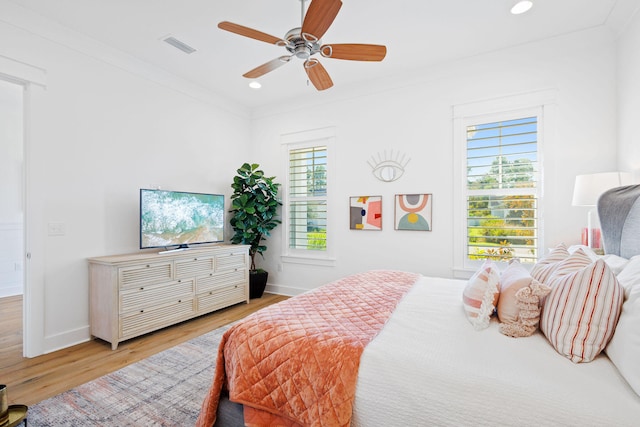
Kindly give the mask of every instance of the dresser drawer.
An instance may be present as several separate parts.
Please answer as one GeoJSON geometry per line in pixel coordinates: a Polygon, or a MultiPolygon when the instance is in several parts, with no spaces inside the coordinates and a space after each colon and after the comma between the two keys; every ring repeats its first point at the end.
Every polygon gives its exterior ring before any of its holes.
{"type": "Polygon", "coordinates": [[[193,297],[188,299],[166,304],[162,306],[158,306],[148,309],[144,309],[121,316],[120,327],[120,338],[124,339],[162,328],[193,317],[195,310],[193,297]]]}
{"type": "Polygon", "coordinates": [[[121,289],[127,289],[138,286],[142,284],[164,282],[166,282],[173,279],[173,263],[169,260],[168,262],[150,263],[127,267],[123,267],[119,268],[119,280],[121,289]]]}
{"type": "Polygon", "coordinates": [[[198,294],[226,287],[240,283],[244,283],[245,279],[245,269],[241,270],[236,270],[220,273],[213,274],[209,276],[200,277],[196,279],[196,293],[198,294]]]}
{"type": "Polygon", "coordinates": [[[221,271],[239,268],[246,268],[246,262],[247,256],[246,252],[238,251],[230,251],[216,255],[216,271],[221,271]]]}
{"type": "Polygon", "coordinates": [[[120,313],[132,312],[162,304],[168,301],[176,301],[185,300],[191,298],[194,292],[195,285],[193,280],[177,281],[169,283],[154,285],[143,286],[125,291],[120,294],[120,313]]]}
{"type": "Polygon", "coordinates": [[[208,257],[197,257],[175,260],[176,278],[193,277],[203,275],[214,271],[215,265],[215,260],[213,256],[208,257]]]}
{"type": "Polygon", "coordinates": [[[226,307],[233,304],[246,301],[247,296],[244,284],[241,283],[210,291],[204,294],[199,294],[197,300],[197,309],[199,313],[203,313],[226,307]]]}

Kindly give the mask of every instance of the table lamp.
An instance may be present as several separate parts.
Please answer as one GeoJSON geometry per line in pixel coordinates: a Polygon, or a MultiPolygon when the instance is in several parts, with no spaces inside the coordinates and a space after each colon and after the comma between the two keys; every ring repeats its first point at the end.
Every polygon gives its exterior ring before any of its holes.
{"type": "Polygon", "coordinates": [[[574,206],[584,206],[591,207],[588,212],[587,223],[587,246],[594,248],[594,239],[592,222],[592,218],[599,196],[607,190],[627,184],[631,182],[631,174],[622,172],[607,172],[591,174],[577,175],[575,181],[572,204],[574,206]]]}

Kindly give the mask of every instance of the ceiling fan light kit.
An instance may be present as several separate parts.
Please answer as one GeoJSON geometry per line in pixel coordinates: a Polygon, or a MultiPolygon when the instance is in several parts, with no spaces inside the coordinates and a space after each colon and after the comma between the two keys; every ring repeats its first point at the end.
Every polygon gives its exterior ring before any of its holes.
{"type": "Polygon", "coordinates": [[[313,0],[310,4],[305,15],[304,6],[305,0],[301,0],[302,26],[289,30],[282,39],[245,26],[225,21],[219,23],[218,27],[223,30],[285,48],[290,55],[281,56],[257,67],[242,75],[247,78],[255,79],[289,62],[293,56],[304,61],[303,66],[311,82],[317,90],[325,90],[333,86],[330,76],[318,59],[312,56],[319,53],[322,57],[327,58],[358,61],[382,61],[386,55],[386,47],[382,45],[362,44],[332,44],[322,45],[321,39],[333,22],[342,6],[342,0],[313,0]]]}

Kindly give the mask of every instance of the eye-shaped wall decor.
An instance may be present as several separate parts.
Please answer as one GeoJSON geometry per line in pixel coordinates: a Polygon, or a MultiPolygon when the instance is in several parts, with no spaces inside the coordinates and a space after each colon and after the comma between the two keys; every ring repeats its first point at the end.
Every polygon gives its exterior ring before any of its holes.
{"type": "Polygon", "coordinates": [[[377,152],[377,157],[373,155],[367,163],[371,166],[373,175],[379,180],[385,182],[391,182],[397,180],[403,175],[406,165],[409,163],[410,159],[405,157],[405,155],[398,152],[394,154],[393,149],[390,152],[384,151],[383,154],[377,152]]]}

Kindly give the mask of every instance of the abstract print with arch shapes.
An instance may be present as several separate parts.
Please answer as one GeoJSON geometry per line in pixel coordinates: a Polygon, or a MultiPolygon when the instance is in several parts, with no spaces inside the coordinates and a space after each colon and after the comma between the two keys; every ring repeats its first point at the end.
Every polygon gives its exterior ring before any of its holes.
{"type": "Polygon", "coordinates": [[[395,218],[395,230],[401,230],[431,231],[432,194],[404,194],[402,195],[396,195],[395,218]]]}
{"type": "Polygon", "coordinates": [[[350,198],[350,229],[355,230],[382,230],[382,196],[359,196],[350,198]]]}

